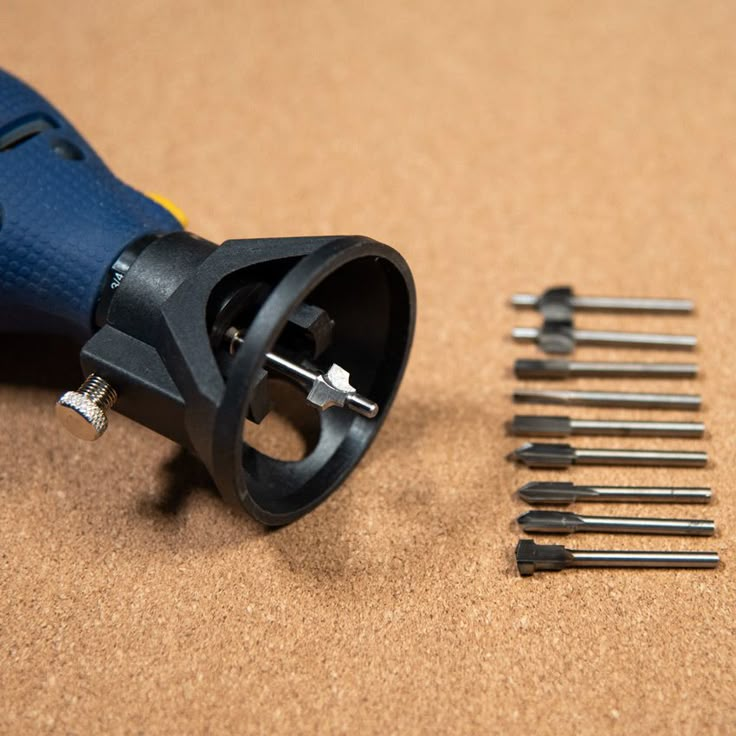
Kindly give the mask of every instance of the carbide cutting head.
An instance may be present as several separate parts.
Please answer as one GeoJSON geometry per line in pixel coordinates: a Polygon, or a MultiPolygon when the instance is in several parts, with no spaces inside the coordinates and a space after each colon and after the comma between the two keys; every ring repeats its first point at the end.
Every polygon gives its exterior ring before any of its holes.
{"type": "Polygon", "coordinates": [[[510,454],[509,458],[515,460],[533,468],[562,468],[567,467],[575,461],[575,450],[570,444],[540,443],[525,443],[510,454]]]}
{"type": "Polygon", "coordinates": [[[561,545],[538,545],[532,540],[523,539],[518,542],[515,552],[515,556],[520,576],[532,576],[536,570],[557,571],[564,569],[569,564],[571,557],[567,550],[561,545]]]}
{"type": "Polygon", "coordinates": [[[584,500],[596,497],[596,492],[584,486],[577,486],[571,482],[537,481],[532,481],[519,488],[517,492],[520,498],[530,504],[546,503],[551,504],[569,504],[579,500],[584,500]]]}
{"type": "Polygon", "coordinates": [[[585,525],[579,515],[568,512],[530,510],[518,517],[517,522],[525,533],[571,534],[580,531],[585,525]]]}
{"type": "Polygon", "coordinates": [[[517,378],[549,378],[562,379],[570,375],[569,361],[558,359],[516,359],[514,366],[514,372],[517,378]]]}
{"type": "Polygon", "coordinates": [[[568,436],[572,430],[570,418],[563,416],[553,416],[515,415],[509,426],[509,432],[514,435],[521,436],[535,435],[544,436],[552,436],[561,437],[568,436]]]}

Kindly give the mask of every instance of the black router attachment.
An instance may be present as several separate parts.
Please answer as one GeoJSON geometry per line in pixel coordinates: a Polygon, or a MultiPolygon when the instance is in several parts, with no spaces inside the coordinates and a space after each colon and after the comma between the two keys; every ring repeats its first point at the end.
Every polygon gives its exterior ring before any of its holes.
{"type": "MultiPolygon", "coordinates": [[[[115,410],[188,448],[205,464],[223,497],[269,526],[289,523],[322,502],[345,478],[361,458],[382,425],[401,380],[411,344],[415,318],[415,292],[409,267],[394,249],[364,237],[281,238],[257,240],[230,240],[219,247],[190,233],[176,232],[126,249],[113,267],[96,314],[99,329],[82,348],[81,363],[88,380],[86,391],[103,411],[114,403],[115,410]],[[320,409],[318,439],[308,456],[293,462],[272,458],[249,445],[243,434],[246,421],[260,423],[271,410],[271,381],[276,377],[301,387],[309,404],[320,409]]],[[[70,392],[71,398],[59,411],[78,421],[77,392],[70,392]]]]}

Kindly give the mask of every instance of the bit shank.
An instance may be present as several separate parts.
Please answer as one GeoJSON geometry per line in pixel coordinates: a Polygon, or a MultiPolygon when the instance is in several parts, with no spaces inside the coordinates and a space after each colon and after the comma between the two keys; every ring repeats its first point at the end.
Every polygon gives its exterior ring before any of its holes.
{"type": "Polygon", "coordinates": [[[703,436],[705,427],[699,422],[635,421],[598,420],[576,419],[566,416],[526,415],[516,415],[509,426],[510,433],[517,436],[550,436],[561,437],[575,435],[640,436],[677,437],[697,438],[703,436]]]}
{"type": "Polygon", "coordinates": [[[518,359],[514,365],[514,374],[521,379],[563,379],[573,377],[621,377],[644,378],[695,378],[698,373],[698,365],[693,363],[631,362],[581,361],[558,359],[518,359]]]}
{"type": "Polygon", "coordinates": [[[692,300],[673,298],[622,297],[590,296],[576,296],[570,287],[555,287],[544,292],[541,296],[525,293],[514,294],[510,300],[514,307],[540,309],[552,299],[562,303],[570,309],[574,310],[642,312],[688,314],[695,310],[692,300]]]}
{"type": "Polygon", "coordinates": [[[720,563],[720,558],[717,552],[696,552],[686,551],[682,552],[662,551],[596,551],[576,550],[572,551],[573,567],[627,567],[650,568],[714,568],[720,563]]]}
{"type": "Polygon", "coordinates": [[[712,536],[715,532],[715,524],[713,520],[658,518],[598,516],[582,515],[568,512],[533,510],[521,515],[517,521],[525,533],[535,533],[568,534],[586,532],[676,535],[691,536],[712,536]]]}
{"type": "Polygon", "coordinates": [[[707,453],[699,451],[670,451],[648,450],[600,449],[585,449],[577,448],[575,452],[574,462],[578,464],[591,465],[627,465],[689,467],[704,467],[707,463],[707,453]]]}
{"type": "Polygon", "coordinates": [[[692,335],[683,335],[596,330],[576,329],[572,332],[577,343],[583,345],[588,344],[635,347],[646,347],[670,349],[691,349],[697,346],[697,338],[692,335]]]}
{"type": "Polygon", "coordinates": [[[530,482],[519,488],[518,493],[520,498],[530,504],[567,504],[579,502],[662,503],[705,504],[712,500],[712,490],[706,487],[602,486],[575,485],[570,482],[544,482],[530,482]]]}
{"type": "Polygon", "coordinates": [[[707,464],[707,453],[690,451],[632,450],[622,448],[616,449],[590,448],[575,448],[568,444],[538,443],[526,443],[511,453],[510,458],[522,463],[531,468],[564,468],[573,464],[590,465],[626,465],[637,466],[702,467],[707,464]]]}
{"type": "MultiPolygon", "coordinates": [[[[692,335],[685,335],[650,333],[607,331],[601,330],[570,329],[569,334],[573,342],[580,345],[594,345],[622,347],[690,350],[697,346],[697,338],[692,335]]],[[[542,335],[542,330],[532,327],[515,327],[512,332],[512,338],[518,341],[537,342],[542,335]]],[[[555,350],[550,352],[569,352],[566,350],[555,350]]]]}
{"type": "Polygon", "coordinates": [[[682,568],[705,569],[718,567],[720,560],[717,552],[680,552],[664,551],[660,552],[616,550],[610,551],[571,550],[559,545],[538,545],[532,540],[521,539],[517,545],[515,555],[519,573],[523,576],[529,576],[538,571],[557,571],[570,567],[626,567],[649,568],[682,568]]]}
{"type": "Polygon", "coordinates": [[[574,309],[579,310],[606,311],[647,312],[663,312],[685,314],[695,311],[693,301],[687,299],[655,298],[610,297],[588,296],[578,296],[572,295],[571,304],[574,309]]]}
{"type": "Polygon", "coordinates": [[[701,407],[702,399],[700,395],[694,394],[679,394],[567,390],[540,390],[518,389],[513,392],[513,402],[518,403],[581,406],[630,408],[653,408],[677,410],[696,410],[701,407]]]}

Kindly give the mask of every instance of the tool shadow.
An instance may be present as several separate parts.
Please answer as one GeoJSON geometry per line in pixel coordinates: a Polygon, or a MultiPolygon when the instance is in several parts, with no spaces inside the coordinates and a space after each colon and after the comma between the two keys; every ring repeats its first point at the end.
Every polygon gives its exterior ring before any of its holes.
{"type": "MultiPolygon", "coordinates": [[[[480,503],[481,498],[468,498],[482,492],[476,489],[451,497],[446,495],[428,467],[419,463],[410,474],[389,483],[402,491],[384,490],[377,505],[373,479],[377,465],[394,465],[434,439],[428,429],[452,421],[459,422],[458,414],[476,416],[475,425],[482,423],[478,417],[449,402],[426,404],[414,402],[398,407],[364,460],[365,473],[358,472],[324,505],[288,527],[269,529],[223,501],[203,464],[185,449],[177,448],[162,462],[152,469],[156,479],[132,498],[132,512],[142,521],[149,521],[132,534],[141,544],[154,543],[154,536],[170,536],[173,544],[186,548],[242,546],[249,540],[267,537],[269,546],[299,576],[320,581],[349,580],[360,574],[361,564],[380,570],[387,546],[411,568],[432,552],[432,535],[418,534],[415,525],[437,527],[451,547],[459,543],[467,527],[467,503],[480,503]],[[387,511],[397,529],[375,548],[362,549],[358,566],[346,529],[370,523],[370,517],[382,518],[387,511]],[[182,534],[193,511],[198,515],[198,530],[182,534]]],[[[0,361],[0,385],[38,390],[53,397],[80,383],[82,376],[79,367],[79,344],[61,337],[4,335],[0,361]]]]}
{"type": "Polygon", "coordinates": [[[173,519],[181,514],[196,495],[203,495],[221,502],[221,499],[216,488],[204,465],[184,448],[178,448],[175,453],[162,467],[160,473],[161,481],[150,496],[140,500],[137,507],[139,512],[144,516],[152,518],[173,519]]]}
{"type": "MultiPolygon", "coordinates": [[[[77,387],[83,378],[79,363],[80,344],[70,339],[59,336],[16,334],[2,334],[3,348],[0,352],[0,386],[6,386],[12,389],[31,389],[55,397],[64,391],[77,387]]],[[[158,479],[153,489],[149,488],[145,496],[138,501],[136,510],[143,517],[176,525],[176,520],[181,517],[194,499],[201,495],[215,500],[226,509],[226,504],[221,500],[215,486],[203,464],[183,448],[177,448],[174,454],[158,468],[158,479]]],[[[253,523],[253,531],[264,529],[247,518],[245,524],[253,523]]],[[[53,400],[41,395],[38,400],[44,402],[53,400]]]]}

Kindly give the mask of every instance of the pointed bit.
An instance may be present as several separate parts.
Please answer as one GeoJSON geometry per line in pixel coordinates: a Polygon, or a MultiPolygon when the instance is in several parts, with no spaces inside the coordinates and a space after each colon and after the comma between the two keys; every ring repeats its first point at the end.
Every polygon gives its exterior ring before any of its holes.
{"type": "Polygon", "coordinates": [[[565,505],[581,500],[589,500],[597,495],[594,490],[581,486],[577,486],[570,482],[538,481],[532,481],[519,488],[517,492],[521,499],[530,504],[560,504],[565,505]]]}
{"type": "Polygon", "coordinates": [[[567,467],[575,461],[575,450],[570,444],[537,443],[526,443],[514,451],[510,457],[532,468],[560,468],[567,467]]]}

